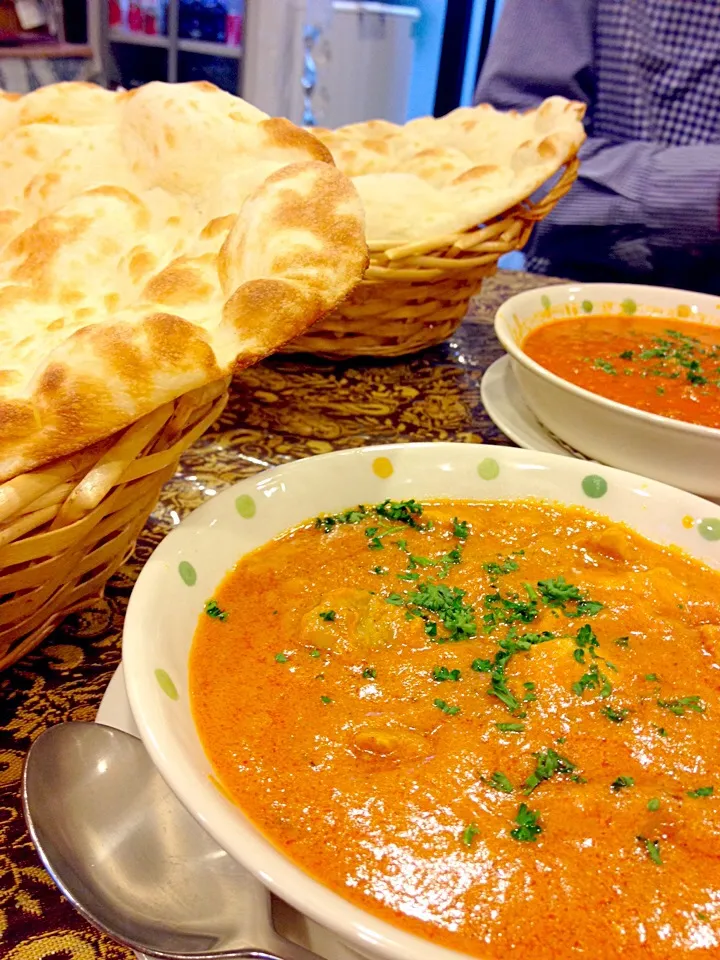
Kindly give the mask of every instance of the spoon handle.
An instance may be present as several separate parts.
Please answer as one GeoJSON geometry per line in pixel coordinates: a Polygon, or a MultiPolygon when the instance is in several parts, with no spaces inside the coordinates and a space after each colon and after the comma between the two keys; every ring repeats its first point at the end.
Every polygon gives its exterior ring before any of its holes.
{"type": "Polygon", "coordinates": [[[278,953],[268,951],[264,949],[247,948],[236,953],[230,953],[217,956],[215,960],[324,960],[319,955],[274,933],[272,949],[278,953]]]}
{"type": "Polygon", "coordinates": [[[236,950],[207,953],[181,954],[169,954],[164,952],[160,954],[145,951],[142,955],[147,960],[325,960],[317,954],[305,948],[276,936],[277,942],[273,948],[282,951],[282,955],[259,948],[248,947],[236,950]]]}
{"type": "Polygon", "coordinates": [[[283,946],[283,956],[279,956],[274,953],[269,953],[264,950],[250,949],[234,954],[229,954],[221,955],[217,960],[323,960],[318,955],[305,949],[295,944],[287,942],[287,948],[283,946]]]}

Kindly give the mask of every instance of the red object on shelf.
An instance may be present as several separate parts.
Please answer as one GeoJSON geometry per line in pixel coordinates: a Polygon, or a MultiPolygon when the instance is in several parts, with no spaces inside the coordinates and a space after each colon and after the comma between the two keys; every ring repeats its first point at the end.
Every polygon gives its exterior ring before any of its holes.
{"type": "Polygon", "coordinates": [[[138,0],[133,0],[129,7],[128,20],[128,29],[134,32],[143,32],[143,15],[138,0]]]}
{"type": "Polygon", "coordinates": [[[109,25],[112,27],[122,25],[122,11],[118,0],[110,0],[109,5],[109,25]]]}
{"type": "Polygon", "coordinates": [[[226,18],[226,42],[228,46],[239,47],[242,40],[242,32],[243,20],[242,15],[238,15],[228,14],[226,18]]]}

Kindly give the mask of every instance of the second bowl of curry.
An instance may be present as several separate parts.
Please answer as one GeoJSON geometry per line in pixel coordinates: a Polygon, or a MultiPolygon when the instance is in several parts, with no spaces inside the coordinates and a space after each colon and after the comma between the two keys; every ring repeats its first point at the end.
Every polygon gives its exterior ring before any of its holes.
{"type": "Polygon", "coordinates": [[[622,284],[569,284],[544,287],[517,295],[502,304],[496,316],[496,333],[511,358],[512,369],[527,403],[543,425],[564,442],[595,460],[640,473],[711,498],[720,498],[720,299],[680,290],[622,284]]]}

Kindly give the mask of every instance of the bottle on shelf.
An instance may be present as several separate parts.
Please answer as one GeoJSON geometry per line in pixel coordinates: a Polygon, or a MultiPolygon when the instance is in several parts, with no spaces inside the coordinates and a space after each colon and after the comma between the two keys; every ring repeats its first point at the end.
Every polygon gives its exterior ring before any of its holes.
{"type": "Polygon", "coordinates": [[[162,0],[141,0],[142,4],[143,33],[150,35],[166,34],[165,19],[166,6],[162,0]]]}
{"type": "Polygon", "coordinates": [[[120,0],[109,0],[109,27],[124,27],[125,25],[123,13],[124,12],[121,6],[120,0]]]}
{"type": "Polygon", "coordinates": [[[127,28],[132,32],[143,33],[143,13],[140,4],[140,0],[130,0],[127,19],[127,28]]]}
{"type": "Polygon", "coordinates": [[[239,47],[242,42],[243,28],[244,6],[243,0],[227,0],[226,31],[226,42],[228,46],[239,47]]]}

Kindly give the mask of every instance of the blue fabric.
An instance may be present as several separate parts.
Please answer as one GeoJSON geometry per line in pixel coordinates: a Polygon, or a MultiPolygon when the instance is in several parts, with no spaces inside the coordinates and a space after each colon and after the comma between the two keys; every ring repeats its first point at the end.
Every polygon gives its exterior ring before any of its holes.
{"type": "Polygon", "coordinates": [[[714,0],[507,0],[476,91],[476,102],[489,102],[497,107],[527,109],[554,93],[587,103],[587,141],[581,151],[582,164],[577,185],[535,233],[528,256],[528,269],[586,279],[627,279],[720,291],[720,2],[714,0]]]}

